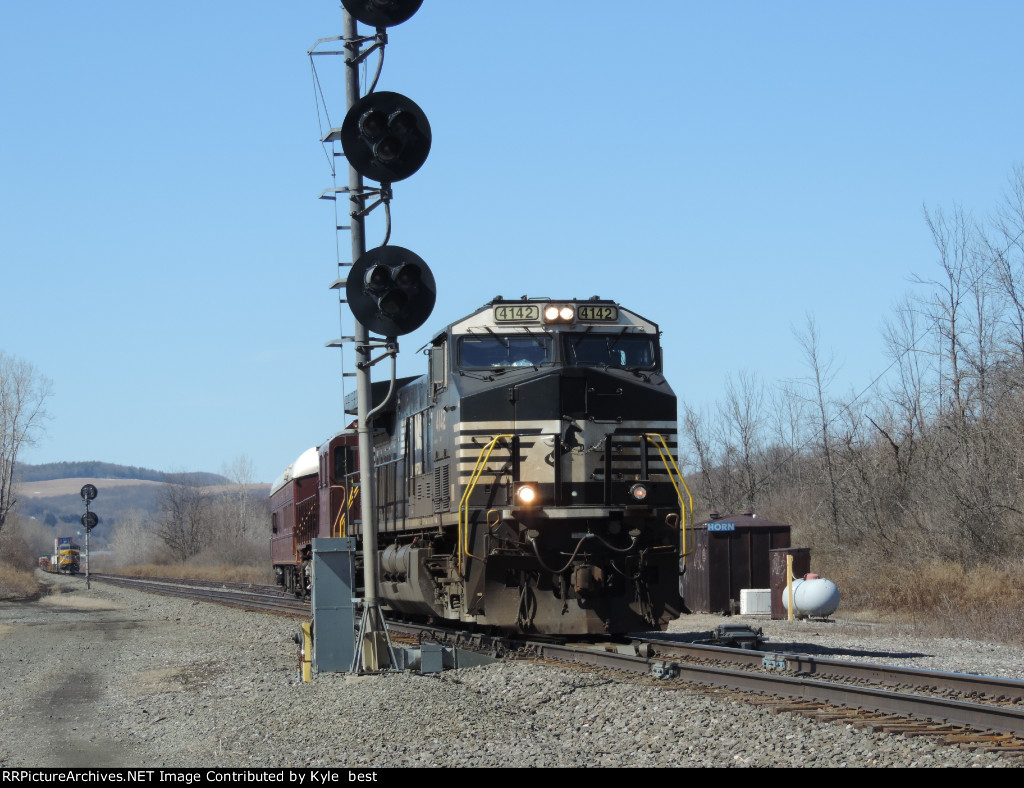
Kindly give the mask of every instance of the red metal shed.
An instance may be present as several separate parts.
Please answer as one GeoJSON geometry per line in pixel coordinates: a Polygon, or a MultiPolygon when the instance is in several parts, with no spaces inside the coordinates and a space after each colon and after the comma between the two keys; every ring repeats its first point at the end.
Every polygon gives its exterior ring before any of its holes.
{"type": "Polygon", "coordinates": [[[739,611],[740,590],[752,588],[770,589],[770,550],[790,547],[790,525],[760,518],[751,510],[741,514],[723,515],[712,511],[710,520],[694,525],[692,552],[685,558],[685,570],[680,584],[685,608],[688,612],[734,613],[739,611]]]}

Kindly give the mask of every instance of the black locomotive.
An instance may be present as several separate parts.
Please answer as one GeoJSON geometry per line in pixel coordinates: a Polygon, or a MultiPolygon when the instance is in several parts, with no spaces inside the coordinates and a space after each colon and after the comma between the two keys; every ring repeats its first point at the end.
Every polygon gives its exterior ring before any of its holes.
{"type": "MultiPolygon", "coordinates": [[[[677,427],[676,397],[664,377],[657,325],[609,300],[496,299],[438,333],[428,346],[429,373],[399,381],[397,395],[375,416],[373,445],[381,575],[380,598],[393,610],[409,616],[549,635],[609,634],[663,627],[680,614],[680,532],[687,525],[688,495],[674,459],[677,427]]],[[[360,535],[356,438],[350,429],[318,449],[319,463],[300,476],[288,472],[273,487],[274,538],[289,558],[277,567],[283,583],[295,585],[303,575],[310,537],[360,535]]],[[[374,405],[384,402],[388,381],[373,384],[374,405]]],[[[354,396],[345,405],[354,414],[354,396]]]]}

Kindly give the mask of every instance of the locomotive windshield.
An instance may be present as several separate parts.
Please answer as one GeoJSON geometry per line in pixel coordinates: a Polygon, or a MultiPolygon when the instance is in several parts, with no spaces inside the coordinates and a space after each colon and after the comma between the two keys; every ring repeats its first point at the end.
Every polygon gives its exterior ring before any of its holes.
{"type": "Polygon", "coordinates": [[[551,361],[551,338],[545,335],[527,335],[505,336],[492,334],[485,336],[468,336],[459,338],[459,359],[461,367],[472,368],[514,367],[521,366],[537,366],[551,361]]]}
{"type": "Polygon", "coordinates": [[[627,335],[621,334],[569,333],[564,336],[564,355],[566,364],[576,366],[601,366],[652,370],[656,368],[657,353],[653,338],[646,335],[633,334],[627,335]]]}

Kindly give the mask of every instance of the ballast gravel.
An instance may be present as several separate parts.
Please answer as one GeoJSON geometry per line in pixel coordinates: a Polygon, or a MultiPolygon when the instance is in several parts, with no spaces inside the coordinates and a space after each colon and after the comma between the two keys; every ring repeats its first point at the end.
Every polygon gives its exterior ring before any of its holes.
{"type": "MultiPolygon", "coordinates": [[[[723,767],[797,767],[1020,766],[1019,760],[944,744],[932,738],[881,734],[838,723],[823,724],[741,701],[727,694],[605,672],[507,662],[428,675],[406,672],[357,677],[322,673],[309,683],[298,681],[296,620],[129,591],[95,582],[86,590],[84,577],[47,577],[55,592],[34,602],[0,602],[0,767],[723,767]]],[[[771,642],[831,656],[1024,678],[1024,649],[972,641],[894,639],[838,624],[761,621],[771,642]]],[[[714,627],[721,617],[686,617],[671,627],[678,633],[714,627]]]]}

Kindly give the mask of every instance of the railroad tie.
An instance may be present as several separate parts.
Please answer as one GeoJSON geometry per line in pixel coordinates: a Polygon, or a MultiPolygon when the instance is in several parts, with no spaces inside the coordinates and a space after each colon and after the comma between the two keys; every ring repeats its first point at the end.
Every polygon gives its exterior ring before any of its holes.
{"type": "Polygon", "coordinates": [[[1018,738],[1008,734],[992,734],[964,732],[965,733],[950,736],[946,738],[947,743],[954,744],[960,744],[963,749],[970,749],[977,746],[994,745],[1001,743],[1014,743],[1020,740],[1018,738]]]}
{"type": "Polygon", "coordinates": [[[921,736],[936,735],[953,732],[957,730],[956,726],[933,723],[922,721],[917,722],[913,721],[903,722],[904,723],[883,724],[874,729],[886,733],[900,734],[908,737],[921,736]]]}

